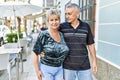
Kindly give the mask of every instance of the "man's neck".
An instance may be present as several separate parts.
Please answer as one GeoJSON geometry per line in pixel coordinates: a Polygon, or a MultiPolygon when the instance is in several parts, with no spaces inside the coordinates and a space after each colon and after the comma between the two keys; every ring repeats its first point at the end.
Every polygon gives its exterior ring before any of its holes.
{"type": "Polygon", "coordinates": [[[72,23],[71,24],[74,29],[76,29],[78,27],[80,23],[78,19],[76,20],[72,23]]]}

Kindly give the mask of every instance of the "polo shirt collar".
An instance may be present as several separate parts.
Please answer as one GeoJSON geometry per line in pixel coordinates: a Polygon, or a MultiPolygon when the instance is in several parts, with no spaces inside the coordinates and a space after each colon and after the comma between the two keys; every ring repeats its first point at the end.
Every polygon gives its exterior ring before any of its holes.
{"type": "MultiPolygon", "coordinates": [[[[80,26],[82,26],[82,22],[83,23],[78,17],[79,25],[80,26]]],[[[70,23],[68,23],[70,27],[72,27],[70,23]]]]}

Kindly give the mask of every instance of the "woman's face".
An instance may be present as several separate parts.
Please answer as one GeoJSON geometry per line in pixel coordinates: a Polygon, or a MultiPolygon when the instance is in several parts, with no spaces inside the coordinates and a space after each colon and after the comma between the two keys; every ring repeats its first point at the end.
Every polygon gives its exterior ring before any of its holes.
{"type": "Polygon", "coordinates": [[[60,20],[58,16],[56,15],[50,15],[48,19],[49,28],[52,29],[58,29],[60,24],[60,20]]]}

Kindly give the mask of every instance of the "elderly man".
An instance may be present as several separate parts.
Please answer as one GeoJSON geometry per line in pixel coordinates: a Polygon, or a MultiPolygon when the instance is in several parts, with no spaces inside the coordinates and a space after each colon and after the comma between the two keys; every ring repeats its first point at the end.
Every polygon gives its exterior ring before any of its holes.
{"type": "Polygon", "coordinates": [[[94,42],[93,37],[91,32],[90,27],[87,23],[83,22],[78,18],[80,14],[80,10],[78,5],[74,3],[71,3],[66,6],[66,18],[67,22],[61,24],[60,29],[60,31],[64,34],[65,40],[70,50],[68,55],[64,62],[63,66],[64,68],[64,74],[65,80],[75,80],[77,76],[78,78],[78,80],[93,80],[92,75],[91,68],[88,55],[88,50],[89,48],[90,56],[91,54],[92,64],[92,69],[94,74],[96,74],[97,70],[96,53],[94,45],[94,42]],[[88,49],[87,48],[88,46],[88,49]]]}

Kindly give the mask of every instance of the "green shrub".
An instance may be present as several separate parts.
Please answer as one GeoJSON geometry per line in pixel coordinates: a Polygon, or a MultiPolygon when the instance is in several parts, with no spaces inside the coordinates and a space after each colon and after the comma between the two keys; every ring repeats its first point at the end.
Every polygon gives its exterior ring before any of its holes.
{"type": "MultiPolygon", "coordinates": [[[[17,42],[18,41],[18,37],[16,33],[11,33],[6,35],[7,39],[7,42],[10,43],[17,42]]],[[[21,33],[19,33],[19,38],[23,38],[23,34],[21,33]]]]}

